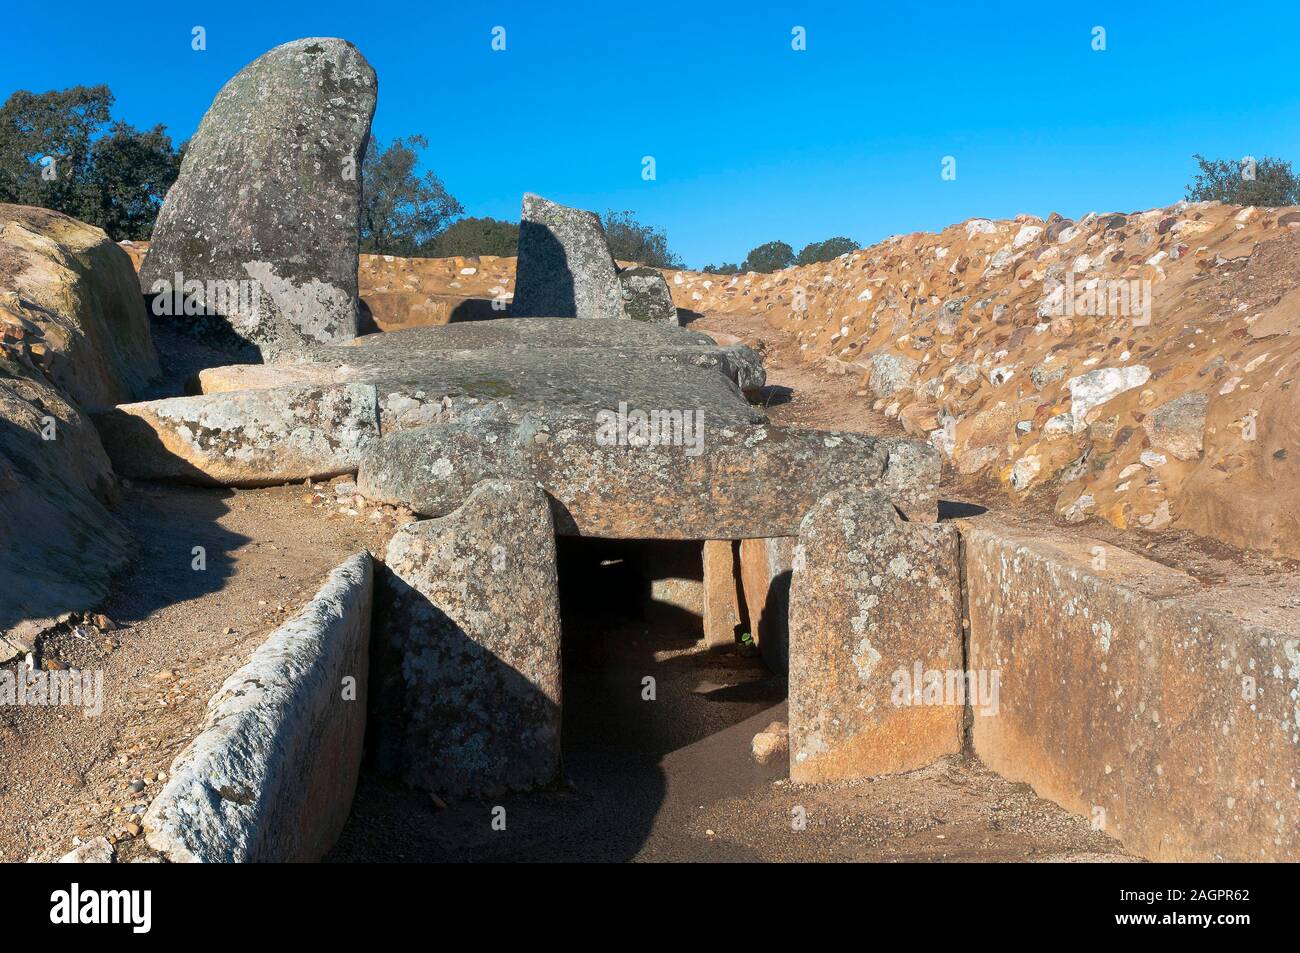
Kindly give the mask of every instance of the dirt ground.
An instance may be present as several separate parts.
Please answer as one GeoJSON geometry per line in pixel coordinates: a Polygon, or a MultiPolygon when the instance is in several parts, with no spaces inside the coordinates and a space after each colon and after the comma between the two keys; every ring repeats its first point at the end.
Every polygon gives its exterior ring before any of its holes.
{"type": "Polygon", "coordinates": [[[103,612],[117,626],[111,631],[66,626],[40,643],[38,665],[103,671],[102,713],[92,717],[70,707],[1,707],[0,721],[0,862],[56,858],[74,847],[73,839],[104,835],[118,839],[119,860],[147,852],[137,824],[173,758],[198,731],[208,699],[274,629],[315,593],[327,573],[350,554],[378,545],[392,525],[366,522],[305,501],[303,486],[234,491],[140,483],[128,490],[117,512],[141,544],[140,553],[103,612]],[[206,570],[193,569],[195,546],[205,549],[206,570]]]}
{"type": "Polygon", "coordinates": [[[784,680],[771,674],[759,659],[694,649],[699,627],[675,612],[650,613],[643,619],[600,618],[565,612],[564,751],[566,782],[553,790],[484,801],[444,802],[365,772],[348,826],[329,860],[429,862],[464,861],[891,861],[1130,860],[1116,842],[1020,785],[1010,783],[969,759],[954,757],[910,774],[867,781],[820,785],[792,784],[783,758],[761,766],[750,753],[753,734],[786,717],[784,680]],[[646,675],[655,678],[656,698],[648,702],[641,692],[646,675]],[[505,808],[505,830],[493,828],[493,811],[505,808]]]}

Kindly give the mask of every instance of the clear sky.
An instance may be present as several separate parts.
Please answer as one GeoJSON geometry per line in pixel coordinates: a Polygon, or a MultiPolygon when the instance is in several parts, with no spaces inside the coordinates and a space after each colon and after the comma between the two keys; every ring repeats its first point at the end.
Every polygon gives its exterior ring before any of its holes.
{"type": "Polygon", "coordinates": [[[688,265],[741,260],[750,247],[779,237],[795,247],[842,233],[866,245],[890,234],[940,227],[969,217],[1143,209],[1176,201],[1194,172],[1193,152],[1225,157],[1276,155],[1300,163],[1300,1],[999,3],[992,0],[833,3],[755,2],[743,3],[354,2],[91,2],[9,3],[0,35],[0,94],[107,82],[117,97],[115,115],[141,127],[164,122],[178,141],[189,137],[220,86],[248,61],[281,42],[304,36],[341,36],[354,42],[377,70],[381,86],[374,131],[382,140],[417,132],[431,140],[426,160],[471,214],[516,219],[524,190],[593,210],[628,209],[665,230],[688,265]],[[490,49],[494,25],[506,29],[506,51],[490,49]],[[206,29],[207,50],[191,50],[191,29],[206,29]],[[791,50],[793,27],[806,28],[806,51],[791,50]],[[944,156],[956,158],[956,180],[940,177],[944,156]],[[646,154],[657,161],[654,182],[640,175],[646,154]],[[1106,28],[1106,50],[1092,50],[1095,26],[1106,28]]]}

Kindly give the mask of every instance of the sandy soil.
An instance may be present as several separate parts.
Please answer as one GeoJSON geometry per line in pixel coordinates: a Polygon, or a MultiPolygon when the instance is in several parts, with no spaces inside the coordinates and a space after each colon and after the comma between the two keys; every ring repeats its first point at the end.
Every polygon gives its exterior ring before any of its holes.
{"type": "Polygon", "coordinates": [[[69,707],[0,707],[0,861],[56,858],[74,847],[73,839],[105,835],[118,839],[119,860],[147,852],[136,825],[174,757],[198,731],[207,701],[274,628],[314,594],[327,572],[349,555],[379,543],[392,526],[366,522],[306,502],[302,486],[236,491],[141,484],[129,489],[117,512],[141,543],[139,556],[103,612],[117,627],[109,632],[66,626],[40,643],[38,665],[103,671],[103,711],[94,718],[69,707]],[[192,569],[194,546],[206,550],[206,570],[192,569]]]}

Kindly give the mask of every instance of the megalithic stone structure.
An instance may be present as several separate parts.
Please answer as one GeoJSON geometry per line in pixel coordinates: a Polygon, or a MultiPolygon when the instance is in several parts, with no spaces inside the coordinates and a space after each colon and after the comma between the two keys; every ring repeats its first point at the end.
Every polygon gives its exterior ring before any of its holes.
{"type": "Polygon", "coordinates": [[[376,73],[353,44],[335,38],[307,38],[276,47],[245,67],[221,89],[186,151],[179,177],[169,192],[152,234],[152,244],[139,272],[144,292],[155,295],[155,314],[171,314],[188,330],[211,332],[232,351],[243,341],[267,360],[298,354],[307,344],[344,341],[356,336],[358,321],[357,271],[361,201],[361,169],[377,97],[376,73]]]}

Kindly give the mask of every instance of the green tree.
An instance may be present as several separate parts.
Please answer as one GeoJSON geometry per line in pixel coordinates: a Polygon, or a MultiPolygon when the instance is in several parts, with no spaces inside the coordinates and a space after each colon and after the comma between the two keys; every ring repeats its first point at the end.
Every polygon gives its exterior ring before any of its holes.
{"type": "Polygon", "coordinates": [[[741,266],[741,270],[765,273],[769,273],[789,267],[794,263],[794,254],[790,245],[781,241],[771,241],[752,249],[741,266]]]}
{"type": "Polygon", "coordinates": [[[148,239],[168,191],[179,173],[183,150],[174,148],[164,126],[158,125],[143,133],[123,121],[116,121],[108,132],[93,143],[81,204],[81,218],[102,228],[115,239],[148,239]]]}
{"type": "Polygon", "coordinates": [[[655,268],[683,268],[681,260],[669,247],[666,233],[661,229],[639,223],[632,211],[616,212],[608,209],[602,221],[611,253],[616,260],[633,262],[655,268]]]}
{"type": "Polygon", "coordinates": [[[1188,198],[1194,201],[1215,200],[1234,205],[1277,206],[1300,204],[1300,182],[1289,162],[1268,156],[1258,160],[1209,160],[1197,153],[1192,157],[1197,160],[1200,171],[1186,189],[1188,198]]]}
{"type": "Polygon", "coordinates": [[[828,239],[822,242],[816,242],[808,244],[799,252],[794,261],[795,265],[799,266],[828,261],[858,249],[858,244],[850,238],[840,236],[828,239]]]}
{"type": "Polygon", "coordinates": [[[51,208],[102,228],[115,240],[147,238],[166,194],[178,174],[181,156],[161,124],[144,133],[119,120],[104,131],[114,99],[107,85],[38,93],[22,90],[13,93],[0,108],[0,201],[51,208]]]}
{"type": "Polygon", "coordinates": [[[363,200],[361,212],[361,252],[413,256],[430,243],[464,209],[431,170],[420,176],[417,171],[420,150],[427,148],[428,143],[424,136],[414,135],[405,139],[397,138],[384,149],[373,137],[369,142],[363,165],[363,200]]]}
{"type": "Polygon", "coordinates": [[[443,257],[488,255],[511,257],[516,255],[519,232],[519,223],[499,220],[489,217],[469,217],[458,220],[448,227],[421,250],[421,254],[428,257],[443,257]]]}
{"type": "Polygon", "coordinates": [[[702,270],[705,273],[724,275],[733,275],[740,271],[739,265],[725,262],[719,265],[709,264],[705,265],[702,270]]]}
{"type": "Polygon", "coordinates": [[[0,201],[45,207],[72,215],[79,213],[94,134],[108,120],[113,97],[107,86],[79,87],[41,93],[17,90],[0,107],[0,201]]]}

